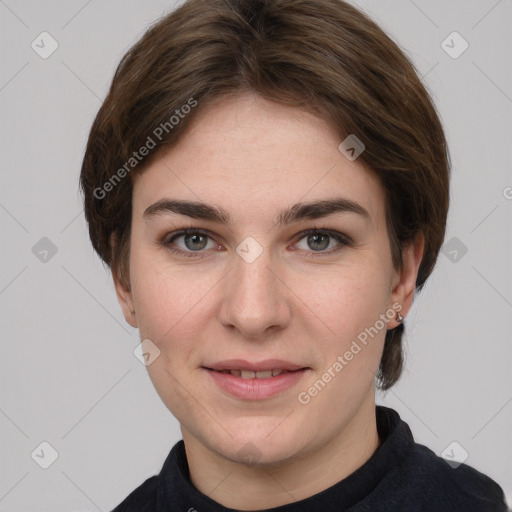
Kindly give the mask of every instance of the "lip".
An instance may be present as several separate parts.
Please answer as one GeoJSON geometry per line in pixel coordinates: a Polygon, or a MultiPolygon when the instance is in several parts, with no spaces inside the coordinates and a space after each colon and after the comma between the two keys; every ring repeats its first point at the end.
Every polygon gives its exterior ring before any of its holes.
{"type": "Polygon", "coordinates": [[[292,371],[303,369],[308,367],[279,359],[269,359],[258,362],[251,362],[241,359],[232,359],[203,365],[203,368],[220,371],[225,370],[237,370],[235,369],[253,371],[266,371],[274,369],[278,369],[292,371]]]}
{"type": "MultiPolygon", "coordinates": [[[[244,400],[255,401],[270,398],[291,388],[296,385],[305,375],[310,370],[307,368],[302,368],[287,372],[274,377],[260,379],[256,378],[250,379],[246,379],[227,373],[222,373],[209,368],[202,367],[204,371],[209,374],[217,386],[224,391],[231,395],[244,400]]],[[[254,371],[266,371],[264,370],[251,370],[254,371]]],[[[274,367],[278,369],[279,365],[274,367]]]]}

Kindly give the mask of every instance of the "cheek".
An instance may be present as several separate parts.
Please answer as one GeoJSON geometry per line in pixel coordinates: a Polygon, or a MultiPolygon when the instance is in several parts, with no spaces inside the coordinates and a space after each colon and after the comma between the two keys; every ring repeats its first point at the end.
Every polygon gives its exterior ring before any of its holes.
{"type": "Polygon", "coordinates": [[[154,343],[160,352],[158,357],[146,369],[155,389],[163,402],[177,418],[186,418],[198,408],[193,397],[198,395],[195,389],[197,384],[193,378],[189,368],[196,364],[198,340],[202,333],[206,332],[208,293],[213,286],[209,279],[203,280],[195,278],[191,283],[191,274],[182,268],[174,267],[151,258],[140,255],[133,258],[134,272],[137,277],[134,281],[133,292],[141,340],[148,339],[154,343]]]}
{"type": "Polygon", "coordinates": [[[163,351],[168,351],[172,344],[174,350],[180,350],[180,344],[186,349],[188,339],[192,337],[208,319],[207,306],[209,302],[208,297],[218,279],[206,272],[200,277],[185,266],[171,265],[165,261],[165,254],[156,256],[149,252],[145,253],[134,254],[132,271],[135,276],[133,290],[134,301],[137,313],[137,318],[142,339],[149,338],[163,351]]]}
{"type": "Polygon", "coordinates": [[[321,275],[312,276],[297,282],[294,287],[301,290],[297,295],[307,298],[303,301],[309,310],[317,315],[319,322],[324,324],[331,338],[336,335],[340,335],[344,340],[348,336],[354,336],[364,328],[374,324],[380,313],[384,313],[388,305],[388,277],[383,271],[384,266],[374,265],[360,265],[354,266],[341,267],[331,272],[321,275]]]}
{"type": "Polygon", "coordinates": [[[380,316],[388,310],[386,280],[379,272],[367,268],[365,272],[350,272],[338,274],[321,297],[319,293],[311,297],[312,310],[318,313],[317,327],[326,335],[319,335],[316,339],[316,346],[321,354],[319,358],[321,362],[307,389],[302,390],[315,401],[317,407],[329,409],[340,414],[347,408],[353,407],[372,389],[382,354],[387,325],[380,316]]]}
{"type": "MultiPolygon", "coordinates": [[[[303,313],[313,320],[317,328],[310,332],[317,332],[316,345],[320,363],[311,385],[322,389],[326,383],[326,392],[319,393],[315,400],[318,406],[328,408],[333,400],[339,407],[350,406],[355,402],[374,385],[374,377],[378,370],[384,343],[387,325],[379,316],[388,311],[388,281],[389,277],[385,271],[386,267],[375,255],[365,254],[365,259],[361,256],[357,264],[341,267],[329,274],[307,279],[301,292],[307,298],[303,313]]],[[[313,388],[312,393],[317,393],[317,388],[313,388]]]]}

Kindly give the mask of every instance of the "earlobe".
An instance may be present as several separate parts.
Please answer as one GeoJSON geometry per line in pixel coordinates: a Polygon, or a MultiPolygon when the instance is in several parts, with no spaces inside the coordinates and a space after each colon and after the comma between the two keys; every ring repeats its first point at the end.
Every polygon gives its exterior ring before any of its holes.
{"type": "MultiPolygon", "coordinates": [[[[119,274],[119,267],[112,257],[111,266],[111,270],[117,297],[126,321],[133,327],[137,328],[138,326],[131,290],[124,281],[119,274]]],[[[115,233],[111,233],[110,240],[112,250],[112,254],[114,254],[114,248],[116,241],[115,233]]]]}
{"type": "Polygon", "coordinates": [[[133,303],[131,291],[129,291],[119,278],[115,276],[113,270],[112,274],[119,304],[120,304],[123,314],[127,322],[133,327],[137,328],[138,325],[136,317],[135,310],[133,303]]]}
{"type": "Polygon", "coordinates": [[[419,232],[414,241],[402,249],[403,267],[402,271],[397,271],[394,277],[391,299],[391,304],[400,304],[401,308],[397,316],[391,322],[390,329],[394,328],[404,320],[412,305],[416,285],[416,281],[424,250],[424,236],[422,232],[419,232]]]}

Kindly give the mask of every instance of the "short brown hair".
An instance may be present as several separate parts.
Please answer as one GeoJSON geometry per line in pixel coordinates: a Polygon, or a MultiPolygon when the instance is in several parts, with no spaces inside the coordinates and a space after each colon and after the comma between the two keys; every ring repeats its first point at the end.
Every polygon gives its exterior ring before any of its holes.
{"type": "MultiPolygon", "coordinates": [[[[162,148],[171,148],[205,106],[245,91],[255,92],[267,99],[311,112],[324,118],[336,129],[341,141],[352,133],[366,145],[360,158],[378,177],[386,192],[386,219],[394,268],[402,268],[402,248],[421,231],[426,239],[415,288],[420,291],[433,269],[444,238],[449,202],[450,158],[442,126],[433,103],[410,60],[388,36],[366,15],[342,0],[188,0],[174,11],[156,22],[120,61],[107,96],[92,125],[82,165],[80,180],[91,242],[100,257],[129,289],[129,256],[132,198],[132,175],[141,172],[162,148]],[[156,146],[144,159],[133,161],[133,153],[148,143],[149,136],[156,146]],[[192,102],[197,106],[171,125],[170,117],[192,102]],[[158,126],[163,128],[153,137],[158,126]]],[[[402,339],[404,324],[386,332],[385,345],[377,377],[379,387],[384,390],[394,385],[401,375],[403,364],[402,339]]]]}

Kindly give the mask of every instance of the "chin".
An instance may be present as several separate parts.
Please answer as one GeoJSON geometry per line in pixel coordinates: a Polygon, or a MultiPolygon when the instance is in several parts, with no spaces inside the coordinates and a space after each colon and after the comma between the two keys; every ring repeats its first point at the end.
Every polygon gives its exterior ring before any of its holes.
{"type": "MultiPolygon", "coordinates": [[[[297,431],[291,432],[289,427],[281,431],[281,427],[275,428],[280,423],[274,418],[270,418],[270,420],[262,423],[260,430],[253,425],[250,433],[241,429],[232,437],[224,432],[222,438],[208,439],[208,445],[221,456],[231,461],[249,466],[269,467],[282,465],[302,451],[307,443],[303,433],[301,434],[297,431]]],[[[234,431],[227,428],[228,432],[234,431]]]]}

